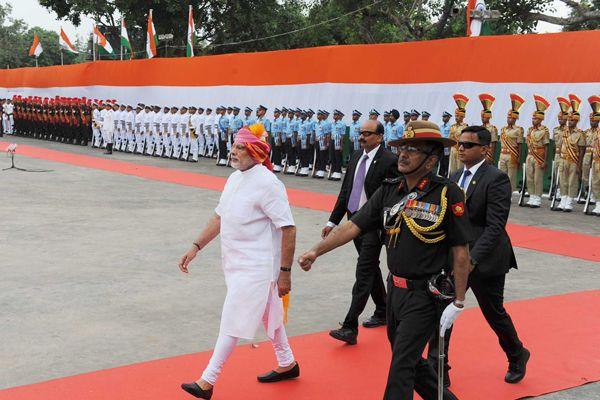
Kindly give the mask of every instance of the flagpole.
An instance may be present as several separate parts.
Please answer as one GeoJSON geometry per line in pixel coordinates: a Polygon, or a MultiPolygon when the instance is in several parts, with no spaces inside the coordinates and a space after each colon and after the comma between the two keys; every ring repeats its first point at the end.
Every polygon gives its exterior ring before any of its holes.
{"type": "Polygon", "coordinates": [[[95,44],[94,34],[92,31],[92,49],[93,57],[93,61],[96,61],[96,57],[95,44]]]}
{"type": "Polygon", "coordinates": [[[60,51],[61,61],[61,66],[64,66],[63,51],[61,47],[60,51]]]}
{"type": "Polygon", "coordinates": [[[37,69],[38,66],[38,59],[37,55],[35,59],[36,67],[37,69]]]}

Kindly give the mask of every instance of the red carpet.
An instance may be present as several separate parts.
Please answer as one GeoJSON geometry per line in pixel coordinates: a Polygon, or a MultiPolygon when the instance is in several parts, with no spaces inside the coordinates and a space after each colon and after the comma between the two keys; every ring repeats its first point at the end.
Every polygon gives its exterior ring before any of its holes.
{"type": "MultiPolygon", "coordinates": [[[[574,387],[600,380],[600,291],[591,291],[510,303],[508,306],[521,338],[532,353],[526,379],[518,385],[504,384],[503,378],[507,364],[495,337],[477,309],[468,310],[461,317],[455,331],[451,355],[453,391],[462,399],[481,399],[506,400],[538,395],[574,387]]],[[[264,400],[275,399],[314,400],[381,399],[385,383],[390,353],[384,329],[361,330],[358,346],[340,345],[324,333],[311,334],[292,338],[291,342],[302,371],[301,380],[262,386],[256,382],[255,375],[271,368],[275,362],[271,347],[267,342],[255,350],[247,344],[238,348],[227,365],[216,389],[214,399],[231,399],[264,400]]],[[[210,352],[153,361],[74,376],[0,391],[0,400],[128,400],[187,399],[191,398],[179,389],[179,383],[196,379],[210,357],[210,352]]]]}
{"type": "MultiPolygon", "coordinates": [[[[226,180],[225,178],[173,169],[162,168],[120,161],[111,159],[52,150],[26,145],[18,145],[17,154],[30,157],[95,169],[136,176],[147,179],[218,191],[222,190],[226,180]]],[[[600,262],[600,237],[582,234],[514,224],[509,224],[508,229],[512,241],[515,246],[548,253],[561,255],[593,261],[600,262]]],[[[292,206],[327,212],[333,208],[337,197],[333,195],[288,188],[288,196],[292,206]]],[[[0,141],[0,151],[4,151],[9,143],[0,141]]]]}

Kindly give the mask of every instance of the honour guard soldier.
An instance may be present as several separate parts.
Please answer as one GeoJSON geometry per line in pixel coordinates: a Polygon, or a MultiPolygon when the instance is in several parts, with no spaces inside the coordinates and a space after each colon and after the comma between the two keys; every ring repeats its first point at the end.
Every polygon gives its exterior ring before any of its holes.
{"type": "Polygon", "coordinates": [[[309,108],[307,111],[307,134],[309,137],[309,151],[308,149],[309,157],[309,163],[308,168],[311,172],[313,169],[314,165],[313,165],[316,159],[316,125],[317,121],[313,119],[314,114],[315,114],[313,110],[309,108]]]}
{"type": "Polygon", "coordinates": [[[390,112],[388,111],[384,111],[383,117],[384,133],[384,147],[388,148],[387,143],[389,142],[391,126],[390,119],[390,112]]]}
{"type": "Polygon", "coordinates": [[[248,127],[256,123],[256,119],[252,116],[252,108],[250,107],[245,107],[244,114],[243,122],[243,126],[248,126],[248,127]]]}
{"type": "Polygon", "coordinates": [[[558,175],[559,177],[560,165],[562,160],[561,153],[563,133],[567,128],[567,121],[570,108],[570,103],[568,99],[563,97],[556,97],[561,110],[558,114],[557,118],[560,125],[554,128],[551,134],[551,141],[553,141],[554,149],[555,152],[553,166],[554,181],[552,182],[555,186],[558,175]]]}
{"type": "Polygon", "coordinates": [[[329,145],[330,147],[330,153],[332,173],[329,180],[340,181],[342,176],[342,162],[343,142],[346,131],[346,124],[342,121],[344,113],[336,109],[333,113],[334,122],[332,125],[332,131],[329,145]]]}
{"type": "Polygon", "coordinates": [[[352,143],[353,151],[360,150],[360,144],[359,140],[360,136],[361,123],[360,118],[363,115],[357,110],[353,110],[352,117],[352,121],[350,125],[350,130],[349,134],[351,143],[352,143]]]}
{"type": "MultiPolygon", "coordinates": [[[[453,95],[453,98],[457,106],[455,113],[455,123],[450,128],[450,134],[449,139],[453,140],[456,143],[458,143],[462,130],[468,126],[464,121],[466,113],[466,106],[470,99],[463,94],[458,93],[453,95]]],[[[450,149],[449,164],[450,175],[463,168],[463,166],[458,157],[458,147],[456,145],[450,149]]]]}
{"type": "Polygon", "coordinates": [[[273,166],[273,172],[277,173],[282,171],[281,165],[282,161],[282,149],[283,143],[282,134],[282,120],[281,111],[279,108],[275,108],[273,118],[272,128],[271,147],[272,151],[271,162],[273,166]]]}
{"type": "MultiPolygon", "coordinates": [[[[450,120],[452,116],[448,111],[444,111],[442,115],[442,123],[440,126],[440,132],[443,138],[450,138],[450,131],[451,127],[450,120]]],[[[442,160],[440,161],[439,176],[449,177],[449,164],[450,148],[444,148],[444,154],[442,160]]]]}
{"type": "Polygon", "coordinates": [[[410,113],[410,119],[411,121],[415,121],[419,119],[420,114],[416,109],[412,109],[410,113]]]}
{"type": "Polygon", "coordinates": [[[286,160],[284,168],[284,172],[286,172],[292,168],[296,163],[296,154],[295,150],[296,138],[294,130],[294,123],[295,119],[294,110],[290,108],[287,108],[287,117],[284,121],[285,145],[286,160]]]}
{"type": "Polygon", "coordinates": [[[14,106],[11,99],[9,97],[4,103],[2,116],[3,118],[3,128],[5,133],[10,135],[14,135],[14,106]]]}
{"type": "Polygon", "coordinates": [[[591,115],[592,124],[590,146],[592,149],[592,162],[591,169],[592,173],[591,180],[591,188],[593,196],[592,201],[595,200],[596,204],[592,212],[595,216],[600,216],[600,130],[598,127],[600,120],[600,96],[590,96],[589,101],[592,108],[592,117],[591,115]]]}
{"type": "Polygon", "coordinates": [[[115,141],[114,150],[121,151],[122,147],[122,142],[126,141],[123,139],[124,133],[124,119],[123,112],[126,108],[124,104],[116,105],[117,106],[114,114],[115,118],[116,125],[115,130],[115,141]]]}
{"type": "Polygon", "coordinates": [[[411,115],[409,111],[404,111],[403,114],[403,118],[404,122],[403,127],[405,127],[411,120],[411,115]]]}
{"type": "Polygon", "coordinates": [[[236,106],[237,107],[233,107],[233,114],[230,121],[230,130],[231,132],[230,143],[234,143],[235,141],[236,136],[238,132],[243,126],[243,122],[240,116],[239,117],[240,108],[236,106]]]}
{"type": "Polygon", "coordinates": [[[486,161],[491,164],[495,166],[494,157],[498,140],[498,131],[497,127],[493,125],[490,121],[492,117],[492,108],[495,102],[495,97],[490,94],[485,93],[478,96],[483,107],[483,109],[481,112],[481,117],[482,125],[490,132],[491,136],[491,142],[488,151],[486,155],[486,161]]]}
{"type": "Polygon", "coordinates": [[[133,136],[134,138],[133,143],[130,148],[130,153],[137,153],[137,144],[141,141],[142,131],[142,121],[144,105],[140,103],[138,103],[134,112],[133,127],[133,136]]]}
{"type": "Polygon", "coordinates": [[[520,126],[515,125],[519,117],[519,111],[525,101],[522,97],[516,94],[510,94],[511,104],[511,108],[508,112],[507,119],[507,125],[501,129],[500,139],[501,145],[501,151],[498,168],[509,176],[513,193],[517,190],[517,174],[520,168],[521,153],[524,134],[524,129],[520,126]]]}
{"type": "MultiPolygon", "coordinates": [[[[398,146],[400,178],[385,180],[381,186],[349,221],[341,225],[334,235],[329,235],[298,259],[303,270],[308,271],[318,257],[365,233],[380,230],[384,232],[390,273],[388,281],[387,304],[387,332],[392,351],[392,358],[384,396],[385,400],[412,399],[415,389],[422,399],[430,400],[437,399],[437,382],[432,369],[421,356],[429,338],[438,332],[443,336],[463,310],[470,266],[468,244],[472,240],[471,227],[465,205],[465,194],[457,184],[435,174],[435,168],[443,153],[443,147],[455,144],[452,140],[441,137],[438,126],[430,122],[416,121],[407,124],[403,137],[390,145],[398,146]],[[447,280],[448,254],[452,254],[452,267],[455,283],[455,301],[451,293],[446,293],[452,302],[448,305],[430,289],[447,280]]],[[[448,389],[443,389],[443,399],[457,399],[448,389]]]]}
{"type": "Polygon", "coordinates": [[[199,124],[200,114],[199,116],[198,109],[194,106],[190,106],[189,110],[190,114],[190,157],[189,161],[194,162],[198,162],[199,148],[198,142],[200,129],[199,124]]]}
{"type": "Polygon", "coordinates": [[[156,112],[154,111],[156,106],[149,106],[147,111],[144,116],[144,124],[146,132],[145,136],[146,138],[146,145],[144,154],[149,156],[153,156],[154,154],[157,138],[157,133],[155,129],[155,124],[156,112]]]}
{"type": "Polygon", "coordinates": [[[162,147],[159,152],[158,156],[163,157],[170,157],[170,154],[172,154],[172,148],[170,130],[170,109],[168,106],[164,106],[160,115],[161,115],[161,131],[163,140],[162,141],[162,147]],[[166,155],[169,153],[169,156],[166,155]]]}
{"type": "Polygon", "coordinates": [[[532,126],[527,130],[526,141],[528,149],[528,154],[526,160],[526,175],[527,189],[530,196],[527,205],[532,208],[539,208],[541,204],[543,189],[543,179],[547,164],[548,145],[550,140],[550,133],[548,128],[541,124],[545,116],[545,111],[550,105],[548,101],[539,95],[534,95],[536,110],[533,114],[532,121],[532,126]]]}
{"type": "MultiPolygon", "coordinates": [[[[595,137],[597,137],[600,131],[599,125],[600,117],[600,96],[590,96],[588,101],[592,110],[589,117],[590,121],[590,128],[585,131],[586,141],[586,151],[583,159],[582,168],[582,179],[584,188],[588,191],[590,190],[590,172],[592,164],[594,149],[594,143],[595,137]]],[[[591,203],[597,202],[593,190],[590,194],[591,203]]],[[[592,173],[592,179],[593,177],[593,171],[592,173]]]]}
{"type": "Polygon", "coordinates": [[[136,116],[136,124],[139,119],[139,130],[136,134],[136,153],[140,154],[144,154],[145,147],[147,135],[147,131],[149,130],[149,120],[147,124],[146,115],[149,113],[150,109],[149,105],[142,105],[142,109],[136,116]]]}
{"type": "Polygon", "coordinates": [[[198,150],[199,156],[205,157],[206,153],[206,138],[204,134],[204,128],[206,117],[205,111],[203,107],[199,107],[197,112],[199,116],[198,121],[197,129],[198,139],[198,150]]]}
{"type": "Polygon", "coordinates": [[[579,187],[579,181],[581,173],[583,157],[585,153],[586,140],[584,132],[577,127],[580,117],[579,109],[581,104],[579,97],[570,93],[569,98],[571,105],[571,111],[568,117],[568,128],[564,131],[562,139],[560,176],[559,180],[561,195],[561,202],[558,209],[568,212],[573,211],[573,206],[572,201],[577,195],[579,187]]]}
{"type": "Polygon", "coordinates": [[[227,166],[228,150],[229,119],[226,115],[226,109],[222,106],[217,109],[218,119],[218,130],[219,140],[218,138],[219,159],[216,165],[222,166],[227,166]]]}
{"type": "Polygon", "coordinates": [[[110,102],[106,102],[105,107],[105,112],[102,118],[102,129],[103,139],[106,144],[106,150],[105,154],[112,154],[113,146],[113,138],[115,126],[114,119],[114,112],[110,102]]]}
{"type": "Polygon", "coordinates": [[[324,119],[324,110],[317,110],[317,121],[315,126],[316,148],[316,164],[315,166],[316,172],[313,177],[317,179],[323,179],[327,162],[327,147],[328,142],[326,121],[324,119]]]}
{"type": "Polygon", "coordinates": [[[162,147],[163,138],[161,134],[162,113],[161,109],[158,105],[154,105],[151,110],[149,120],[150,118],[151,130],[151,139],[149,139],[147,147],[146,154],[150,156],[160,156],[160,154],[156,154],[158,149],[159,145],[162,147]]]}
{"type": "Polygon", "coordinates": [[[263,105],[259,105],[257,108],[256,113],[256,120],[251,123],[253,124],[258,123],[263,125],[264,129],[270,136],[271,132],[271,121],[266,117],[266,113],[269,109],[263,105]]]}
{"type": "Polygon", "coordinates": [[[214,148],[214,131],[215,117],[212,113],[212,109],[207,107],[206,112],[203,131],[206,145],[206,150],[204,151],[204,155],[211,158],[214,156],[215,149],[214,148]]]}
{"type": "Polygon", "coordinates": [[[135,118],[135,113],[131,105],[127,105],[126,109],[125,118],[125,124],[126,146],[125,151],[129,153],[133,152],[135,148],[135,136],[134,132],[135,118]]]}
{"type": "MultiPolygon", "coordinates": [[[[164,151],[165,141],[166,136],[163,128],[164,110],[159,106],[155,106],[154,111],[155,109],[154,120],[154,126],[156,138],[155,144],[154,155],[156,157],[162,157],[164,151]]],[[[168,112],[168,108],[166,111],[168,112]]]]}
{"type": "Polygon", "coordinates": [[[378,118],[380,114],[376,109],[372,109],[369,113],[369,119],[372,120],[378,120],[378,118]]]}
{"type": "Polygon", "coordinates": [[[305,177],[308,176],[309,170],[309,166],[311,159],[311,155],[312,155],[310,143],[311,137],[310,126],[311,128],[311,122],[307,118],[307,112],[302,110],[300,115],[299,130],[300,156],[300,169],[297,175],[305,177]]]}
{"type": "Polygon", "coordinates": [[[6,101],[6,99],[2,99],[4,98],[0,99],[0,137],[4,137],[3,136],[5,130],[4,117],[4,108],[3,108],[6,101]]]}
{"type": "Polygon", "coordinates": [[[431,115],[428,111],[422,111],[421,116],[422,121],[428,121],[431,115]]]}
{"type": "Polygon", "coordinates": [[[171,139],[173,142],[173,155],[170,157],[174,160],[179,160],[179,157],[181,157],[181,141],[183,133],[181,128],[182,128],[180,123],[182,115],[181,116],[181,111],[183,108],[180,111],[179,107],[172,107],[171,110],[171,139]]]}
{"type": "MultiPolygon", "coordinates": [[[[402,137],[404,126],[398,121],[400,116],[399,111],[395,109],[390,110],[390,122],[389,141],[394,141],[399,139],[402,137]]],[[[392,147],[392,152],[396,151],[396,147],[392,147]]]]}
{"type": "Polygon", "coordinates": [[[186,106],[182,106],[181,111],[179,118],[179,126],[181,134],[182,146],[181,161],[188,161],[189,156],[190,144],[190,124],[191,116],[186,106]]]}

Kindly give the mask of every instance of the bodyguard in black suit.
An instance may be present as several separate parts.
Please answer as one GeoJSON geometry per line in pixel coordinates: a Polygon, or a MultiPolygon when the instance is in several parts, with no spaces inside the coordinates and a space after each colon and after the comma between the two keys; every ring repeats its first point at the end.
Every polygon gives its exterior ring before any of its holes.
{"type": "MultiPolygon", "coordinates": [[[[509,361],[509,368],[504,380],[508,383],[517,383],[525,377],[527,362],[531,354],[520,341],[512,320],[503,306],[505,278],[511,268],[518,268],[510,239],[505,229],[511,205],[511,188],[508,176],[497,168],[485,162],[486,151],[491,141],[491,134],[483,126],[472,126],[463,130],[459,142],[459,160],[465,164],[463,170],[457,172],[450,178],[465,190],[467,199],[466,206],[473,231],[474,242],[470,243],[470,255],[473,268],[468,282],[488,323],[497,335],[499,342],[509,361]]],[[[431,340],[428,359],[433,366],[437,366],[437,340],[431,340]]],[[[449,342],[451,334],[447,334],[445,339],[449,342]]]]}
{"type": "MultiPolygon", "coordinates": [[[[384,127],[380,122],[370,120],[363,123],[359,140],[361,149],[352,154],[336,204],[330,216],[329,221],[322,232],[322,238],[326,237],[342,220],[345,215],[349,218],[366,202],[381,185],[384,179],[398,176],[397,157],[381,145],[384,133],[384,127]]],[[[380,236],[376,230],[359,236],[353,241],[359,254],[356,270],[356,279],[352,292],[352,299],[350,308],[340,329],[333,330],[329,333],[334,338],[353,345],[357,343],[358,325],[358,318],[363,311],[370,295],[374,301],[376,308],[373,316],[362,324],[367,328],[385,325],[386,317],[386,293],[381,271],[379,265],[379,260],[382,244],[380,236]]]]}

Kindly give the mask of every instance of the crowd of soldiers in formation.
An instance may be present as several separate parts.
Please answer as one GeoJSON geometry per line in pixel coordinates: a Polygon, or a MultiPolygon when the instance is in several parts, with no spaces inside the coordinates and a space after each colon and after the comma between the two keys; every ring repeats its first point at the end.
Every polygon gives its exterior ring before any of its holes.
{"type": "MultiPolygon", "coordinates": [[[[336,181],[342,179],[344,146],[346,141],[351,151],[360,149],[359,139],[362,113],[353,109],[350,124],[343,122],[344,112],[333,109],[331,122],[328,111],[285,107],[274,108],[272,120],[266,117],[268,108],[260,104],[255,110],[247,106],[240,116],[241,108],[220,106],[215,109],[198,107],[163,107],[139,103],[134,107],[128,104],[118,104],[116,100],[97,100],[59,97],[51,98],[15,96],[1,101],[3,132],[49,140],[105,148],[108,154],[116,151],[195,162],[201,157],[215,159],[218,166],[229,166],[229,151],[239,128],[261,122],[269,133],[272,150],[271,159],[275,172],[336,181]]],[[[488,161],[508,174],[513,190],[519,193],[519,205],[539,209],[543,197],[550,199],[551,210],[572,211],[574,202],[582,203],[586,214],[600,215],[600,203],[595,201],[600,195],[600,96],[591,96],[588,100],[592,111],[589,117],[591,127],[585,132],[578,128],[581,101],[575,94],[556,98],[561,110],[558,116],[558,125],[551,131],[542,124],[549,102],[540,95],[533,96],[536,108],[528,131],[516,124],[525,99],[516,94],[510,94],[511,108],[508,112],[506,125],[499,130],[490,123],[495,98],[489,93],[478,95],[482,105],[481,122],[492,134],[492,144],[488,152],[488,161]],[[547,168],[551,168],[550,192],[543,196],[543,179],[547,168]],[[523,176],[519,190],[517,176],[521,169],[523,176]],[[552,160],[549,154],[553,148],[556,154],[552,160]],[[496,163],[495,155],[497,146],[500,153],[496,163]]],[[[384,145],[402,136],[406,123],[416,119],[429,120],[430,112],[413,110],[401,113],[394,109],[383,113],[384,145]]],[[[456,93],[453,97],[457,107],[454,114],[455,123],[451,124],[452,113],[443,112],[440,130],[444,136],[457,141],[463,129],[468,126],[465,122],[468,97],[456,93]]],[[[439,174],[450,176],[463,168],[459,158],[459,147],[455,146],[448,151],[439,166],[439,174]]],[[[367,118],[378,120],[381,114],[373,108],[367,118]]]]}

